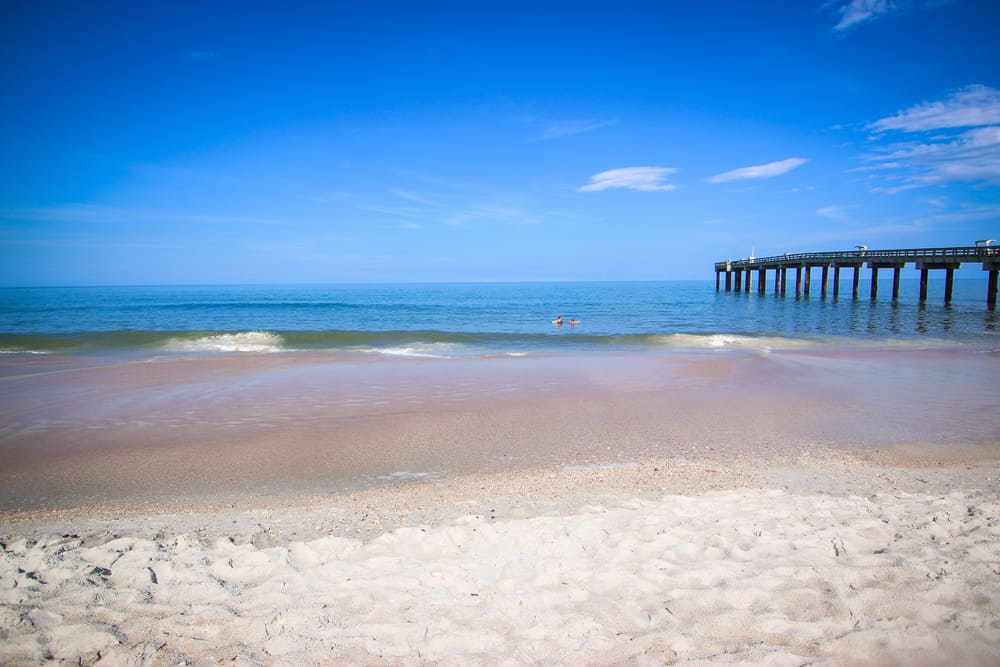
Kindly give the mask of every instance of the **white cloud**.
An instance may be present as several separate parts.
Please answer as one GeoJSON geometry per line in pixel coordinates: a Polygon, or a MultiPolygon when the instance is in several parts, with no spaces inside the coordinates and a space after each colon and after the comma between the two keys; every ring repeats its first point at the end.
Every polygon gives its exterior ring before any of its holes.
{"type": "Polygon", "coordinates": [[[660,167],[629,167],[605,171],[591,176],[591,183],[580,188],[580,192],[589,192],[600,191],[611,188],[623,188],[646,192],[655,191],[668,191],[676,189],[676,185],[662,182],[666,177],[676,172],[676,168],[660,167]]]}
{"type": "Polygon", "coordinates": [[[852,0],[836,10],[840,15],[840,21],[834,26],[834,30],[845,30],[859,24],[874,20],[895,10],[897,5],[906,3],[893,2],[889,0],[852,0]]]}
{"type": "Polygon", "coordinates": [[[959,181],[1000,184],[1000,91],[981,85],[972,85],[953,92],[941,101],[919,104],[869,124],[868,128],[876,133],[872,139],[879,142],[889,133],[904,135],[902,139],[885,143],[863,157],[870,170],[892,182],[891,186],[880,186],[875,189],[892,193],[923,186],[959,181]]]}
{"type": "Polygon", "coordinates": [[[710,183],[721,183],[739,180],[771,178],[788,172],[806,163],[808,159],[794,157],[766,164],[740,168],[719,174],[706,180],[710,183]]]}
{"type": "Polygon", "coordinates": [[[835,7],[834,13],[840,17],[838,23],[832,28],[836,31],[843,31],[896,14],[900,14],[913,10],[933,7],[947,4],[954,0],[850,0],[846,3],[830,2],[824,7],[835,7]]]}
{"type": "Polygon", "coordinates": [[[953,92],[945,99],[941,101],[919,104],[870,124],[869,128],[878,131],[899,130],[909,132],[915,132],[964,127],[977,127],[1000,124],[1000,91],[983,85],[971,85],[953,92]]]}

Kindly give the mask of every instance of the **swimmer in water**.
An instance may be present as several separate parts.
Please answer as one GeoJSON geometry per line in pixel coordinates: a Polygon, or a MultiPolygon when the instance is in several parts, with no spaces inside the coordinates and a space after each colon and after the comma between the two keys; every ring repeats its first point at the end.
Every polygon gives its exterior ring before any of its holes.
{"type": "Polygon", "coordinates": [[[570,326],[575,326],[579,324],[581,322],[578,320],[574,319],[570,319],[569,322],[570,326]]]}
{"type": "Polygon", "coordinates": [[[563,321],[562,315],[558,315],[556,319],[552,321],[553,324],[558,327],[562,327],[563,321]]]}

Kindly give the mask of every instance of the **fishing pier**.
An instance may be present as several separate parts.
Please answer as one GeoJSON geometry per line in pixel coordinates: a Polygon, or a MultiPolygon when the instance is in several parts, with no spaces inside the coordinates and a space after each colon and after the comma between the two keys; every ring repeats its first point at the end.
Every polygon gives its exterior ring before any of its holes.
{"type": "Polygon", "coordinates": [[[858,299],[861,271],[866,265],[871,272],[870,297],[875,300],[877,294],[879,269],[893,269],[892,299],[898,299],[901,271],[907,263],[913,263],[920,274],[919,302],[925,302],[927,298],[928,276],[930,271],[945,271],[945,304],[952,301],[954,271],[964,263],[981,263],[983,271],[988,272],[986,301],[988,308],[996,308],[1000,265],[1000,246],[990,246],[991,241],[978,241],[974,247],[963,247],[878,250],[869,250],[863,245],[852,251],[785,254],[780,256],[723,261],[715,264],[717,292],[721,289],[723,273],[725,291],[750,292],[753,272],[757,272],[757,292],[766,292],[767,271],[774,270],[774,294],[785,294],[788,269],[795,269],[795,295],[810,295],[812,269],[821,268],[820,295],[826,297],[832,273],[832,296],[838,298],[840,290],[840,269],[845,268],[853,269],[852,296],[858,299]]]}

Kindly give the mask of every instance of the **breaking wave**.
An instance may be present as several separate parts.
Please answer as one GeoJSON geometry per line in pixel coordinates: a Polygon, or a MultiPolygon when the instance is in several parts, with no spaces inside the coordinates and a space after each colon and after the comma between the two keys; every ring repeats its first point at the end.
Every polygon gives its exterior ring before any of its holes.
{"type": "Polygon", "coordinates": [[[221,333],[201,336],[193,338],[172,338],[165,342],[163,346],[168,352],[216,352],[273,353],[285,351],[284,340],[282,336],[271,332],[263,331],[248,331],[232,333],[221,333]]]}

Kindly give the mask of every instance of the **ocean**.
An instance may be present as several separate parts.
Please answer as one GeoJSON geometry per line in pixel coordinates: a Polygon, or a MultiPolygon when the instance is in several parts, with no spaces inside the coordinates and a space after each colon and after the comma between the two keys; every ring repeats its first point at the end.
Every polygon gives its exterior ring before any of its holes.
{"type": "Polygon", "coordinates": [[[873,302],[863,281],[860,298],[805,296],[716,291],[713,281],[531,283],[80,287],[0,288],[0,354],[74,354],[151,357],[175,355],[320,351],[423,357],[442,357],[622,350],[821,345],[964,346],[1000,349],[1000,315],[985,306],[986,280],[956,280],[953,303],[943,304],[943,281],[931,282],[928,302],[918,303],[916,279],[903,280],[900,300],[891,300],[889,285],[880,285],[879,298],[873,302]],[[560,328],[551,323],[560,314],[565,320],[560,328]]]}

